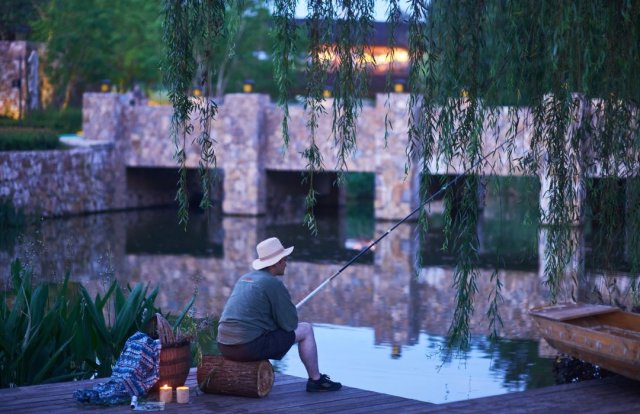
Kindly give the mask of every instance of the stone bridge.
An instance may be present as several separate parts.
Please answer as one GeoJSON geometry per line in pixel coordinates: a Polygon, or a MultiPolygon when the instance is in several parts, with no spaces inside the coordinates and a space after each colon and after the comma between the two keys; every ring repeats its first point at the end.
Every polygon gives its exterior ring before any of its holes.
{"type": "MultiPolygon", "coordinates": [[[[290,106],[289,147],[284,149],[281,128],[282,110],[264,94],[231,94],[225,96],[219,106],[219,112],[212,126],[212,134],[216,140],[217,166],[222,172],[222,212],[231,214],[258,215],[265,213],[267,194],[267,171],[304,171],[306,163],[301,154],[308,144],[307,116],[301,106],[290,106]]],[[[346,165],[349,172],[366,172],[375,174],[375,216],[379,219],[400,219],[410,213],[418,204],[418,175],[413,168],[405,175],[408,109],[408,94],[380,94],[372,105],[364,106],[357,121],[357,149],[346,165]],[[393,128],[385,141],[384,119],[387,114],[393,128]]],[[[114,142],[118,158],[128,168],[175,168],[174,147],[169,138],[171,107],[142,105],[130,96],[107,93],[87,93],[83,101],[84,135],[88,140],[114,142]]],[[[334,171],[337,164],[336,153],[331,135],[331,116],[327,115],[319,122],[317,143],[323,155],[325,171],[334,171]]],[[[485,154],[489,154],[504,141],[508,127],[507,108],[503,108],[495,126],[487,132],[485,154]]],[[[485,165],[483,173],[489,175],[518,175],[512,171],[503,154],[498,151],[485,165]]],[[[513,158],[521,156],[528,147],[530,129],[522,122],[516,142],[513,158]]],[[[437,174],[460,174],[464,170],[459,166],[447,167],[444,163],[433,160],[432,171],[437,174]]],[[[187,167],[195,169],[198,165],[198,148],[192,143],[188,151],[187,167]]],[[[330,113],[332,102],[329,98],[324,106],[330,113]]]]}

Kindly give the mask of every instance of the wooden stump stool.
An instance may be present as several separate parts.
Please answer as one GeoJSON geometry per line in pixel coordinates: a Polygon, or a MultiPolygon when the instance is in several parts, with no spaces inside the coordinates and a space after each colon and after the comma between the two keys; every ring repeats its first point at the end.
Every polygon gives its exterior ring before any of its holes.
{"type": "Polygon", "coordinates": [[[272,365],[268,360],[264,360],[252,362],[237,362],[228,360],[221,356],[204,355],[201,363],[197,368],[197,382],[199,387],[203,392],[208,393],[226,394],[239,396],[256,397],[265,397],[270,391],[274,381],[274,373],[272,365]]]}

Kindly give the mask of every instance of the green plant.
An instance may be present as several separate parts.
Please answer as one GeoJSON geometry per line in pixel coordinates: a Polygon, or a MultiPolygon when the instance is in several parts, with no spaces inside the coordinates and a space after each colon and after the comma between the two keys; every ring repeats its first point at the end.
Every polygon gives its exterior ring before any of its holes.
{"type": "Polygon", "coordinates": [[[82,108],[68,108],[64,110],[53,109],[37,110],[29,111],[23,119],[17,120],[10,118],[0,117],[0,127],[32,128],[33,129],[48,129],[60,133],[74,133],[82,128],[82,108]]]}
{"type": "MultiPolygon", "coordinates": [[[[638,3],[595,0],[590,2],[518,1],[408,1],[410,72],[408,86],[410,92],[407,154],[406,165],[416,167],[422,183],[429,183],[434,160],[471,176],[461,184],[461,198],[454,201],[451,189],[445,191],[445,246],[450,244],[457,258],[453,287],[457,290],[456,308],[450,332],[453,344],[469,344],[469,321],[474,309],[476,271],[473,267],[479,246],[475,234],[478,217],[474,206],[478,181],[474,176],[483,174],[493,161],[483,158],[493,142],[501,142],[509,159],[516,154],[524,120],[531,123],[533,131],[527,153],[514,162],[518,169],[547,181],[544,194],[548,207],[538,215],[545,227],[544,277],[552,302],[559,300],[560,287],[575,248],[571,227],[582,219],[579,205],[584,178],[594,173],[617,178],[637,177],[640,169],[640,113],[637,99],[640,89],[638,50],[640,43],[638,3]],[[508,121],[497,128],[503,105],[512,105],[504,111],[508,121]],[[451,231],[454,221],[458,223],[459,234],[451,231]]],[[[338,173],[346,173],[347,161],[356,148],[356,120],[361,109],[367,68],[362,62],[371,31],[374,2],[366,0],[331,2],[312,0],[307,3],[309,36],[306,105],[308,110],[309,146],[302,152],[309,191],[306,200],[304,222],[314,235],[318,231],[313,211],[316,201],[312,175],[322,169],[322,155],[315,142],[317,116],[325,110],[317,88],[330,70],[334,76],[332,135],[338,173]],[[332,69],[324,64],[328,51],[337,59],[332,69]]],[[[173,135],[179,161],[184,169],[186,136],[176,133],[192,129],[187,94],[196,69],[193,27],[208,34],[212,42],[224,34],[217,29],[225,22],[226,2],[165,1],[165,36],[172,101],[176,114],[173,135]]],[[[277,35],[275,76],[281,93],[286,93],[290,82],[294,40],[297,36],[294,14],[297,0],[279,0],[274,3],[274,31],[277,35]]],[[[387,17],[392,30],[402,18],[398,0],[390,0],[387,17]]],[[[284,113],[282,132],[285,147],[288,141],[287,100],[279,99],[284,113]]],[[[639,209],[629,208],[626,219],[634,229],[640,226],[639,209]]],[[[179,189],[180,221],[187,222],[186,193],[179,189]]],[[[627,200],[638,200],[638,185],[630,185],[627,200]]],[[[636,270],[640,260],[638,250],[630,250],[630,260],[636,270]]],[[[420,186],[420,201],[429,198],[429,184],[420,186]]],[[[424,210],[419,219],[422,236],[428,227],[424,210]]],[[[637,293],[638,275],[634,274],[633,289],[637,293]]],[[[501,280],[493,279],[498,294],[501,280]]],[[[492,311],[488,316],[497,321],[498,313],[492,311]]],[[[631,238],[632,247],[637,245],[637,238],[631,238]]],[[[208,146],[204,149],[212,154],[215,149],[208,146]]],[[[385,129],[391,127],[385,116],[385,129]]],[[[187,187],[183,179],[178,188],[187,187]]]]}
{"type": "MultiPolygon", "coordinates": [[[[12,385],[26,385],[67,380],[109,376],[113,366],[121,352],[127,339],[138,330],[142,330],[152,316],[160,310],[155,307],[154,302],[158,294],[158,287],[149,293],[147,288],[141,284],[123,289],[114,281],[103,295],[97,294],[93,299],[82,285],[70,282],[68,272],[61,285],[43,283],[33,286],[30,271],[18,259],[11,264],[12,288],[0,294],[0,388],[12,385]]],[[[193,299],[174,322],[174,326],[180,325],[192,304],[193,299]]]]}
{"type": "Polygon", "coordinates": [[[219,352],[216,339],[217,333],[218,321],[210,317],[195,318],[186,314],[180,325],[180,330],[183,336],[190,338],[192,347],[192,362],[193,366],[197,366],[202,360],[203,355],[218,355],[219,352]]]}
{"type": "Polygon", "coordinates": [[[47,129],[20,128],[12,127],[10,128],[0,128],[0,151],[18,151],[47,150],[56,149],[62,147],[59,141],[58,136],[55,132],[47,129]]]}
{"type": "Polygon", "coordinates": [[[117,359],[127,339],[135,332],[142,329],[152,316],[159,311],[154,305],[159,289],[155,289],[147,296],[148,288],[140,284],[132,288],[127,285],[127,295],[115,280],[104,295],[97,294],[93,300],[83,286],[81,290],[80,310],[75,319],[81,325],[77,337],[77,351],[85,350],[88,344],[89,352],[96,355],[86,362],[93,368],[99,377],[109,376],[113,365],[117,359]],[[114,308],[109,309],[110,303],[114,308]]]}
{"type": "Polygon", "coordinates": [[[20,261],[14,261],[11,266],[12,290],[3,292],[0,301],[0,387],[7,387],[11,385],[23,385],[66,380],[76,377],[85,377],[87,373],[81,356],[74,356],[71,345],[74,327],[68,325],[69,309],[67,300],[69,291],[68,274],[63,283],[61,293],[54,301],[49,301],[49,287],[45,285],[33,287],[31,281],[31,272],[23,267],[20,261]]]}

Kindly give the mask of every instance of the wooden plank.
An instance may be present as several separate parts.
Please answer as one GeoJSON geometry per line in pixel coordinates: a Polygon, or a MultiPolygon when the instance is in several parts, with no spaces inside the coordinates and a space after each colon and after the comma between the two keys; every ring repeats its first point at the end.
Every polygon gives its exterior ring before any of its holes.
{"type": "Polygon", "coordinates": [[[353,393],[349,394],[343,393],[344,389],[334,393],[324,393],[317,396],[312,402],[307,398],[301,398],[295,403],[291,403],[270,412],[277,413],[281,413],[290,412],[291,409],[298,408],[303,408],[305,413],[319,413],[334,412],[338,411],[343,412],[362,408],[364,406],[376,406],[380,404],[393,405],[400,406],[404,399],[397,397],[381,394],[377,394],[353,393]]]}
{"type": "Polygon", "coordinates": [[[539,413],[543,414],[558,413],[602,414],[607,413],[634,413],[640,411],[640,388],[639,383],[620,376],[616,376],[600,380],[584,381],[584,382],[547,387],[515,393],[436,405],[427,409],[424,413],[475,413],[479,414],[490,413],[539,413]]]}
{"type": "Polygon", "coordinates": [[[559,304],[555,305],[537,308],[532,309],[529,313],[530,315],[559,321],[563,321],[595,315],[617,312],[621,312],[618,308],[609,306],[590,304],[559,304]]]}
{"type": "MultiPolygon", "coordinates": [[[[305,388],[306,379],[293,377],[277,373],[273,389],[267,397],[261,399],[200,393],[195,386],[193,369],[186,383],[193,386],[189,404],[169,403],[165,408],[166,413],[252,413],[256,412],[268,414],[299,412],[306,414],[323,413],[367,414],[382,413],[492,413],[538,413],[542,414],[572,412],[601,414],[612,412],[640,412],[640,383],[619,376],[598,380],[541,388],[527,391],[437,405],[345,386],[339,392],[321,393],[306,393],[305,388]]],[[[104,381],[103,379],[0,390],[0,411],[13,414],[49,412],[72,414],[84,412],[104,414],[119,413],[132,413],[128,406],[102,407],[84,406],[76,402],[72,397],[73,390],[104,381]]]]}

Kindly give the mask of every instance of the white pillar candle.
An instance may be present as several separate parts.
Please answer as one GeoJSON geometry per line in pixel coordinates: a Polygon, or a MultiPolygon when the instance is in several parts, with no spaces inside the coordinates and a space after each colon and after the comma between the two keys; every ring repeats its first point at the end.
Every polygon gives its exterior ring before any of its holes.
{"type": "Polygon", "coordinates": [[[189,401],[189,387],[185,386],[181,386],[176,388],[176,392],[177,400],[178,403],[188,403],[189,401]]]}
{"type": "Polygon", "coordinates": [[[159,395],[159,401],[166,403],[170,403],[172,400],[173,388],[168,386],[169,385],[165,385],[161,387],[160,386],[159,395]]]}

